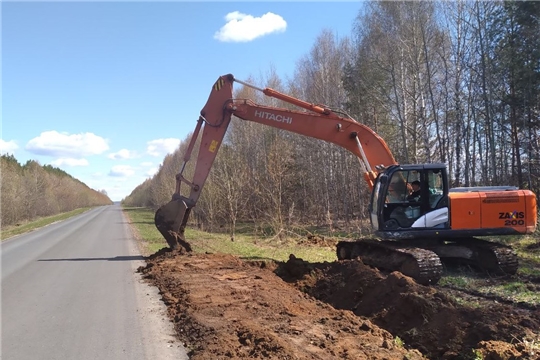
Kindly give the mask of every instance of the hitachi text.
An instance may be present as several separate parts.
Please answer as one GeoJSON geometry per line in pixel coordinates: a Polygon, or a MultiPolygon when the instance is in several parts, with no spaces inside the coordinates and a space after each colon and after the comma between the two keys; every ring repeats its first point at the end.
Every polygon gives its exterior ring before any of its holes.
{"type": "Polygon", "coordinates": [[[285,116],[271,113],[272,112],[260,111],[256,110],[255,112],[255,116],[263,119],[272,120],[277,122],[281,122],[289,124],[291,124],[293,119],[290,117],[285,116]]]}

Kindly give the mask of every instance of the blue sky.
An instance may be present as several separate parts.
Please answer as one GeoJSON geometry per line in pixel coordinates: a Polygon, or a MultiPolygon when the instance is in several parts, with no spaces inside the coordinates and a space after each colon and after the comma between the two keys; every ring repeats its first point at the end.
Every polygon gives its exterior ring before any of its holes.
{"type": "Polygon", "coordinates": [[[330,29],[340,38],[351,35],[354,20],[362,6],[361,2],[100,2],[29,2],[3,1],[1,5],[2,35],[2,120],[0,152],[13,154],[21,164],[31,159],[58,167],[97,190],[105,190],[113,201],[120,200],[130,194],[133,189],[155,173],[166,154],[174,151],[179,143],[194,129],[200,110],[206,101],[215,80],[221,75],[231,73],[238,79],[257,78],[274,68],[283,80],[292,77],[296,62],[308,53],[323,29],[330,29]]]}

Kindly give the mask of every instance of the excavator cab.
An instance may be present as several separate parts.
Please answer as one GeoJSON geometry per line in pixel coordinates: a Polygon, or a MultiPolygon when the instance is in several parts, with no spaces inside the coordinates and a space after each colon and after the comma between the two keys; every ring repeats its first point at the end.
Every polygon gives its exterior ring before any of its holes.
{"type": "Polygon", "coordinates": [[[393,165],[381,171],[375,179],[370,207],[370,217],[373,229],[376,235],[384,239],[432,239],[439,238],[468,239],[473,236],[532,234],[537,227],[537,207],[535,194],[528,190],[521,190],[515,187],[505,186],[469,187],[449,189],[445,164],[420,164],[418,165],[393,165]],[[419,196],[411,196],[412,182],[420,182],[419,196]]]}
{"type": "Polygon", "coordinates": [[[377,232],[395,237],[397,233],[407,237],[413,233],[427,229],[443,229],[449,227],[448,204],[448,184],[445,164],[422,164],[418,165],[392,165],[378,175],[373,188],[370,211],[372,227],[377,232]]]}

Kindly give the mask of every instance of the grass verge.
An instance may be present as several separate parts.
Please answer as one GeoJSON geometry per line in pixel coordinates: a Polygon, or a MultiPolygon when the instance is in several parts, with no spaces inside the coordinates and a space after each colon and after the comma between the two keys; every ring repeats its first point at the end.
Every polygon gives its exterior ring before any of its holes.
{"type": "Polygon", "coordinates": [[[20,225],[4,227],[0,230],[0,238],[2,241],[17,235],[23,234],[53,223],[56,222],[61,221],[80,214],[90,209],[90,207],[78,209],[68,212],[51,216],[40,218],[36,220],[20,224],[20,225]]]}
{"type": "MultiPolygon", "coordinates": [[[[237,233],[233,242],[228,234],[222,233],[209,233],[187,227],[185,235],[188,242],[192,245],[194,252],[201,253],[225,253],[235,255],[248,260],[272,260],[283,261],[288,259],[289,255],[294,253],[295,256],[311,262],[334,261],[336,257],[334,247],[323,247],[304,245],[298,245],[293,239],[277,240],[273,238],[261,238],[260,236],[251,234],[247,231],[237,233]]],[[[141,247],[141,251],[145,257],[168,245],[154,225],[154,211],[145,208],[123,207],[124,212],[128,218],[141,247]]]]}

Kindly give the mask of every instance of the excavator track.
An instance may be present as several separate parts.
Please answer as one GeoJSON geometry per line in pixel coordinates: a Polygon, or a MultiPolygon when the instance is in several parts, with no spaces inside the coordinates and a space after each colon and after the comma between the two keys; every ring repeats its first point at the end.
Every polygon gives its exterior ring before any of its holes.
{"type": "Polygon", "coordinates": [[[508,274],[512,275],[516,273],[518,268],[518,257],[514,250],[509,246],[502,244],[471,237],[465,238],[455,239],[443,245],[424,247],[437,253],[443,260],[448,259],[453,259],[470,265],[479,268],[484,271],[495,274],[508,274]]]}
{"type": "Polygon", "coordinates": [[[435,284],[440,280],[442,273],[442,265],[439,256],[433,251],[393,241],[382,241],[371,239],[361,239],[354,241],[342,241],[337,244],[337,255],[339,260],[360,258],[365,264],[390,271],[399,271],[408,276],[412,277],[416,282],[426,285],[435,284]]]}
{"type": "Polygon", "coordinates": [[[443,269],[441,261],[455,261],[473,266],[489,273],[501,275],[508,274],[512,275],[516,273],[518,268],[518,257],[512,248],[506,245],[476,238],[470,237],[466,238],[454,239],[450,241],[412,240],[399,242],[387,240],[361,239],[354,241],[342,241],[337,244],[337,256],[339,260],[360,258],[365,264],[389,271],[399,271],[408,276],[414,278],[416,282],[426,285],[436,284],[441,278],[443,269]]]}

